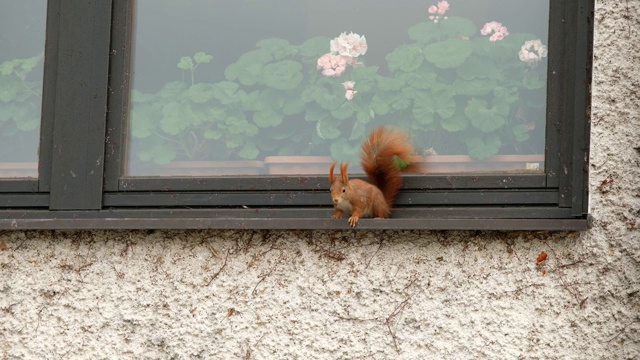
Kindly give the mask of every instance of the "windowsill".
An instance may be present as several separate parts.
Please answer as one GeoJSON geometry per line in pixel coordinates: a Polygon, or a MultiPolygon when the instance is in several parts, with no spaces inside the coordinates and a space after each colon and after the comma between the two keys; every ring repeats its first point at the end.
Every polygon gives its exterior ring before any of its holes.
{"type": "MultiPolygon", "coordinates": [[[[52,212],[44,210],[8,210],[0,211],[0,230],[74,229],[133,229],[310,229],[318,230],[327,229],[352,229],[348,226],[346,217],[340,220],[331,218],[332,209],[288,209],[127,209],[92,211],[60,211],[52,212]]],[[[434,216],[423,209],[398,209],[390,219],[361,219],[355,229],[422,230],[549,230],[571,231],[586,230],[592,225],[590,216],[583,218],[500,218],[478,217],[473,215],[474,211],[468,212],[452,210],[450,215],[442,216],[434,216]]]]}

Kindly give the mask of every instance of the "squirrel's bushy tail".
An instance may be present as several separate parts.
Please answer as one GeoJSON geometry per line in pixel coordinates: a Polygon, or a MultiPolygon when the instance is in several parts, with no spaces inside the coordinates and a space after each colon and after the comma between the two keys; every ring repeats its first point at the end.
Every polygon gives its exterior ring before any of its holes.
{"type": "Polygon", "coordinates": [[[401,168],[409,166],[414,150],[408,135],[399,131],[384,127],[379,127],[372,132],[367,140],[362,144],[361,165],[372,183],[382,191],[386,202],[390,208],[392,207],[396,196],[402,185],[401,168]]]}

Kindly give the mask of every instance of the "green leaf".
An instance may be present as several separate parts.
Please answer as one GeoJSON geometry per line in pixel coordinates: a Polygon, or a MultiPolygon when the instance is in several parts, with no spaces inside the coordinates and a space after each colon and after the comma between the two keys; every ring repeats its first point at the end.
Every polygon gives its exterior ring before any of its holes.
{"type": "Polygon", "coordinates": [[[302,113],[305,109],[306,103],[301,100],[299,96],[289,96],[286,100],[282,109],[283,113],[288,116],[302,113]]]}
{"type": "Polygon", "coordinates": [[[165,84],[157,94],[160,98],[165,99],[174,100],[178,100],[180,96],[184,94],[187,89],[187,84],[183,82],[175,81],[173,82],[169,82],[165,84]]]}
{"type": "Polygon", "coordinates": [[[331,144],[330,148],[331,156],[338,161],[348,162],[357,160],[360,150],[359,144],[355,143],[349,143],[346,139],[342,138],[331,144]]]}
{"type": "Polygon", "coordinates": [[[341,134],[339,127],[339,122],[334,120],[326,119],[319,122],[316,127],[316,130],[319,136],[323,139],[329,139],[329,140],[338,138],[341,134]]]}
{"type": "Polygon", "coordinates": [[[301,72],[302,66],[299,62],[291,61],[286,60],[266,65],[263,69],[262,79],[265,85],[276,89],[283,90],[293,89],[297,87],[303,79],[303,76],[301,72]]]}
{"type": "Polygon", "coordinates": [[[182,57],[177,65],[177,67],[184,70],[188,70],[193,69],[194,65],[192,58],[188,56],[184,56],[186,57],[182,57]]]}
{"type": "Polygon", "coordinates": [[[203,52],[197,52],[193,57],[193,59],[196,63],[200,64],[201,63],[208,63],[213,59],[213,55],[209,55],[203,52]]]}
{"type": "Polygon", "coordinates": [[[395,49],[385,57],[389,68],[392,71],[401,70],[407,72],[411,72],[419,68],[423,63],[425,56],[421,48],[415,45],[404,45],[395,49]]]}
{"type": "Polygon", "coordinates": [[[404,110],[410,107],[412,103],[412,100],[406,97],[399,93],[395,93],[393,94],[388,94],[389,103],[392,109],[397,110],[404,110]]]}
{"type": "Polygon", "coordinates": [[[373,96],[373,97],[370,105],[375,114],[380,115],[385,115],[389,113],[390,109],[389,105],[384,97],[378,94],[377,94],[373,96]]]}
{"type": "Polygon", "coordinates": [[[437,24],[430,22],[421,22],[411,27],[408,31],[409,37],[413,40],[417,42],[421,42],[425,43],[438,38],[439,34],[439,31],[437,31],[437,24]]]}
{"type": "Polygon", "coordinates": [[[329,52],[330,48],[330,40],[328,37],[318,36],[309,39],[303,42],[299,47],[301,55],[308,58],[312,58],[316,59],[325,54],[329,52]]]}
{"type": "Polygon", "coordinates": [[[526,73],[522,81],[524,87],[531,90],[538,89],[546,87],[546,78],[542,78],[539,74],[533,71],[529,71],[531,72],[526,73]]]}
{"type": "Polygon", "coordinates": [[[468,19],[460,17],[451,16],[439,22],[442,34],[448,37],[459,37],[461,36],[470,37],[476,33],[476,26],[473,22],[468,19]]]}
{"type": "Polygon", "coordinates": [[[366,124],[370,122],[373,119],[370,113],[365,111],[361,111],[356,114],[357,123],[360,124],[366,124]]]}
{"type": "Polygon", "coordinates": [[[158,121],[159,114],[149,105],[137,105],[132,108],[130,121],[131,125],[131,135],[135,138],[145,138],[150,136],[153,134],[153,130],[156,128],[158,121]]]}
{"type": "Polygon", "coordinates": [[[349,103],[345,101],[341,106],[331,111],[331,115],[335,118],[341,120],[343,120],[348,118],[352,116],[354,112],[354,110],[350,103],[349,103]]]}
{"type": "Polygon", "coordinates": [[[377,79],[378,83],[378,87],[380,90],[387,91],[395,91],[399,90],[405,86],[405,81],[399,78],[391,78],[380,76],[377,79]]]}
{"type": "Polygon", "coordinates": [[[279,38],[268,38],[262,40],[257,43],[257,47],[267,50],[271,53],[276,60],[281,60],[285,58],[296,54],[298,50],[293,46],[287,40],[279,38]]]}
{"type": "Polygon", "coordinates": [[[249,111],[259,111],[268,107],[265,105],[261,96],[261,92],[256,90],[248,93],[241,91],[237,92],[240,96],[240,103],[243,109],[249,111]]]}
{"type": "Polygon", "coordinates": [[[427,45],[424,49],[425,58],[439,68],[446,69],[456,68],[462,65],[472,52],[473,50],[472,44],[468,41],[459,39],[449,39],[447,40],[427,45]]]}
{"type": "Polygon", "coordinates": [[[191,86],[187,91],[187,95],[189,99],[195,103],[204,103],[214,98],[215,93],[211,84],[202,83],[198,83],[191,86]]]}
{"type": "Polygon", "coordinates": [[[221,103],[226,105],[236,103],[240,101],[240,97],[236,93],[239,87],[238,83],[227,81],[221,81],[214,84],[211,88],[212,93],[214,98],[220,101],[221,103]]]}
{"type": "Polygon", "coordinates": [[[505,125],[506,121],[505,117],[494,108],[488,108],[486,100],[474,99],[469,102],[469,104],[465,111],[470,120],[472,125],[483,132],[488,133],[495,131],[505,125]]]}
{"type": "Polygon", "coordinates": [[[166,134],[176,135],[184,131],[189,126],[189,122],[184,119],[192,116],[191,108],[187,104],[183,104],[176,102],[170,102],[163,106],[162,111],[163,116],[160,123],[160,127],[166,134]]]}
{"type": "Polygon", "coordinates": [[[450,92],[446,91],[442,91],[428,94],[423,93],[418,95],[414,101],[414,112],[416,108],[418,108],[417,112],[425,116],[427,112],[432,114],[430,116],[424,118],[432,118],[434,114],[438,114],[441,118],[448,118],[452,116],[456,109],[456,103],[454,98],[450,92]]]}
{"type": "Polygon", "coordinates": [[[470,123],[469,119],[461,112],[457,112],[452,116],[448,118],[443,118],[439,121],[442,128],[449,132],[458,132],[467,129],[470,123]]]}
{"type": "Polygon", "coordinates": [[[0,65],[0,74],[5,75],[9,75],[13,73],[16,66],[20,65],[20,59],[14,59],[12,60],[6,61],[1,64],[0,65]]]}
{"type": "Polygon", "coordinates": [[[422,101],[416,102],[412,110],[412,114],[416,121],[418,123],[422,125],[428,125],[434,122],[435,116],[435,111],[433,102],[429,99],[425,99],[422,101]]]}
{"type": "Polygon", "coordinates": [[[424,90],[433,87],[437,80],[437,75],[435,71],[431,71],[427,69],[423,69],[424,67],[416,71],[410,73],[400,72],[402,73],[397,73],[397,77],[408,85],[416,89],[424,90]]]}
{"type": "Polygon", "coordinates": [[[336,108],[341,105],[344,101],[344,92],[332,92],[326,88],[318,88],[315,92],[315,100],[317,104],[324,109],[331,110],[336,108]]]}
{"type": "Polygon", "coordinates": [[[222,136],[222,132],[218,130],[210,129],[209,129],[205,131],[204,136],[205,139],[216,140],[220,139],[222,136]]]}
{"type": "Polygon", "coordinates": [[[374,89],[376,85],[377,77],[376,72],[377,74],[378,67],[374,66],[367,66],[369,67],[354,68],[352,72],[352,80],[356,82],[355,86],[357,91],[362,92],[366,92],[370,91],[374,89]]]}
{"type": "Polygon", "coordinates": [[[6,77],[0,81],[0,101],[4,102],[8,102],[16,100],[21,85],[21,81],[17,77],[13,76],[14,77],[6,77]]]}
{"type": "Polygon", "coordinates": [[[253,120],[256,125],[261,128],[272,127],[280,125],[283,121],[283,116],[274,112],[275,111],[266,110],[264,111],[260,111],[253,114],[253,120]]]}
{"type": "Polygon", "coordinates": [[[262,49],[258,50],[255,50],[242,54],[234,64],[230,64],[225,70],[225,77],[229,80],[238,80],[242,85],[249,86],[256,84],[257,82],[261,80],[264,65],[273,60],[273,58],[268,51],[262,49]]]}
{"type": "Polygon", "coordinates": [[[530,137],[530,130],[526,127],[523,125],[518,125],[511,128],[517,142],[523,142],[529,139],[530,137]]]}
{"type": "Polygon", "coordinates": [[[238,154],[241,158],[246,159],[256,159],[259,153],[259,150],[254,143],[248,143],[244,145],[244,146],[239,152],[238,154]]]}
{"type": "Polygon", "coordinates": [[[482,96],[486,95],[490,93],[494,90],[497,85],[497,82],[493,80],[483,79],[477,79],[469,81],[462,80],[456,79],[452,85],[452,89],[454,90],[457,95],[482,96]]]}
{"type": "Polygon", "coordinates": [[[31,131],[39,128],[40,122],[39,113],[35,106],[19,106],[14,114],[14,120],[17,128],[21,131],[31,131]]]}
{"type": "Polygon", "coordinates": [[[327,117],[328,113],[328,111],[316,105],[312,104],[312,105],[307,107],[306,109],[305,116],[305,121],[310,122],[316,122],[320,121],[326,117],[327,117]]]}
{"type": "Polygon", "coordinates": [[[167,146],[163,143],[157,143],[150,146],[143,147],[136,153],[140,159],[144,161],[153,161],[160,165],[165,165],[170,163],[175,158],[177,154],[175,149],[171,146],[167,146]]]}
{"type": "Polygon", "coordinates": [[[489,134],[484,137],[480,136],[473,137],[465,141],[468,149],[469,156],[475,159],[486,159],[497,154],[499,151],[502,144],[499,135],[495,134],[489,134]]]}

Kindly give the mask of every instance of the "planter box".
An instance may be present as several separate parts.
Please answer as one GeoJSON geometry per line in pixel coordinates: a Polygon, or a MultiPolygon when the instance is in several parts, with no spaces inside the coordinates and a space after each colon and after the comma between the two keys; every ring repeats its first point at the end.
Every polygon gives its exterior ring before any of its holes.
{"type": "MultiPolygon", "coordinates": [[[[431,156],[414,157],[413,162],[419,164],[421,172],[428,173],[451,173],[480,172],[484,173],[495,172],[524,173],[541,172],[544,168],[544,155],[498,155],[485,160],[476,160],[466,155],[429,155],[431,156]]],[[[269,174],[290,175],[326,175],[332,162],[331,157],[315,156],[268,156],[264,161],[269,174]]]]}
{"type": "Polygon", "coordinates": [[[201,177],[206,176],[245,175],[258,175],[264,172],[264,163],[260,161],[179,161],[166,165],[149,164],[147,163],[133,166],[126,176],[140,176],[144,177],[153,176],[201,177]]]}
{"type": "Polygon", "coordinates": [[[0,162],[0,178],[38,178],[38,162],[0,162]]]}
{"type": "Polygon", "coordinates": [[[497,172],[524,173],[539,172],[544,170],[544,155],[497,155],[485,160],[476,160],[466,155],[429,155],[431,156],[415,157],[414,162],[419,163],[422,169],[426,173],[449,173],[472,172],[497,172]]]}
{"type": "Polygon", "coordinates": [[[264,161],[269,174],[288,175],[327,175],[330,167],[333,161],[331,157],[325,156],[267,156],[264,161]]]}

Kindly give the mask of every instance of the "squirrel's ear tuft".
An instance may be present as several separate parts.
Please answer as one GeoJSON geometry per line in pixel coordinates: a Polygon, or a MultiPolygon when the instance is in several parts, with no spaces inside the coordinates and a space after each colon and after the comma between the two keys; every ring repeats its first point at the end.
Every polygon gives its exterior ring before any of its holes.
{"type": "Polygon", "coordinates": [[[336,179],[334,175],[334,170],[336,163],[337,162],[333,162],[330,167],[329,175],[329,179],[330,183],[336,182],[335,181],[336,179]]]}
{"type": "Polygon", "coordinates": [[[347,185],[349,180],[348,177],[348,169],[347,171],[349,164],[347,163],[341,163],[341,164],[340,168],[342,181],[344,185],[347,185]]]}

